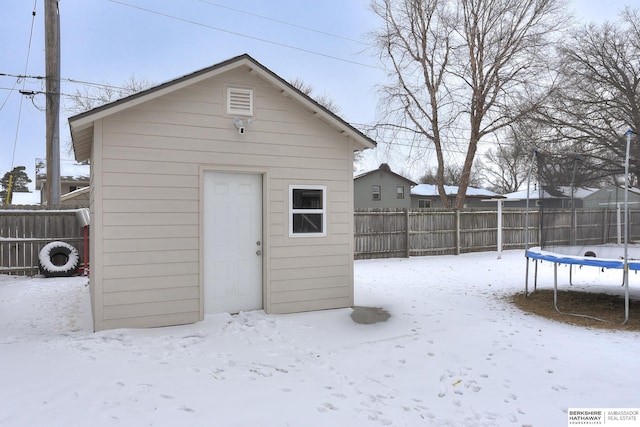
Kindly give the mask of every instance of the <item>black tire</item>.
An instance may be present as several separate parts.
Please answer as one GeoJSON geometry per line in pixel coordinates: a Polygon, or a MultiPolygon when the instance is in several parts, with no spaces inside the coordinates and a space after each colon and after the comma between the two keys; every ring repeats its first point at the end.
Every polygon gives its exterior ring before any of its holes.
{"type": "Polygon", "coordinates": [[[39,253],[39,266],[41,274],[47,277],[69,277],[76,274],[79,264],[79,257],[78,250],[73,246],[65,242],[55,241],[44,246],[39,253]]]}

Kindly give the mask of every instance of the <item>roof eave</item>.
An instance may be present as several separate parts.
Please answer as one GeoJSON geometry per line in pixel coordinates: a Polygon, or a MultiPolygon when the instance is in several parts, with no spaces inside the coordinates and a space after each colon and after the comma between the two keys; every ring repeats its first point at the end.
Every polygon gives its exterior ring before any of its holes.
{"type": "Polygon", "coordinates": [[[255,74],[272,85],[281,88],[282,94],[306,105],[313,115],[333,126],[354,141],[361,149],[372,148],[376,147],[376,142],[321,105],[311,98],[298,90],[290,84],[246,54],[244,54],[212,66],[178,78],[118,100],[68,118],[71,131],[73,144],[76,160],[83,161],[89,159],[93,137],[93,122],[127,109],[201,81],[205,80],[243,65],[248,67],[255,74]]]}

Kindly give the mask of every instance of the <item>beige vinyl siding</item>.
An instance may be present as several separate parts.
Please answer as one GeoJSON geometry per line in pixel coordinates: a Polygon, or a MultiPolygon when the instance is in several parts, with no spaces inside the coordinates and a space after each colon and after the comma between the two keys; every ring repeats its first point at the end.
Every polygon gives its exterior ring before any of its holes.
{"type": "Polygon", "coordinates": [[[100,200],[97,239],[92,239],[92,253],[99,258],[91,272],[99,286],[95,287],[95,303],[104,306],[103,313],[97,311],[96,329],[130,326],[159,326],[197,321],[202,318],[200,252],[200,190],[201,170],[269,171],[264,213],[267,218],[264,263],[267,293],[265,311],[279,313],[350,306],[353,282],[351,241],[352,145],[348,138],[303,109],[269,85],[239,70],[231,74],[203,81],[104,118],[95,129],[94,143],[101,139],[99,160],[91,166],[100,200]],[[289,184],[327,185],[327,236],[320,238],[289,238],[288,233],[288,188],[289,184]],[[255,99],[254,120],[242,136],[233,125],[233,116],[226,115],[224,96],[227,86],[253,88],[255,99]]]}
{"type": "Polygon", "coordinates": [[[134,317],[127,317],[117,313],[114,318],[110,318],[104,322],[104,329],[129,328],[135,327],[138,328],[148,328],[164,326],[170,326],[194,323],[199,319],[193,319],[190,311],[185,312],[181,311],[177,313],[172,313],[172,306],[168,305],[165,310],[158,310],[161,314],[154,315],[140,314],[140,312],[134,317]]]}

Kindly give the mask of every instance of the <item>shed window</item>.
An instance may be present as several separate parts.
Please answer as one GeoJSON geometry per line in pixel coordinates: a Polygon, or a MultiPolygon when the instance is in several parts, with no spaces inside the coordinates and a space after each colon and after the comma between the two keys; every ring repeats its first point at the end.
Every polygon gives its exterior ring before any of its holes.
{"type": "Polygon", "coordinates": [[[397,194],[397,198],[400,199],[404,199],[405,195],[404,186],[397,186],[396,192],[397,194]]]}
{"type": "Polygon", "coordinates": [[[373,185],[372,188],[372,200],[381,200],[381,186],[379,185],[373,185]]]}
{"type": "Polygon", "coordinates": [[[253,116],[253,89],[227,87],[227,114],[234,115],[253,116]]]}
{"type": "Polygon", "coordinates": [[[326,186],[291,185],[289,188],[289,204],[290,208],[289,223],[289,235],[292,237],[301,237],[308,236],[317,237],[326,236],[326,186]]]}

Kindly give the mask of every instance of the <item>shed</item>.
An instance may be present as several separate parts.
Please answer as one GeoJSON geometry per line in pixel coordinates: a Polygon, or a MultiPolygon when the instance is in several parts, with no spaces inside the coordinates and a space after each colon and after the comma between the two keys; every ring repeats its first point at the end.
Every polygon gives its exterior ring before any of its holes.
{"type": "Polygon", "coordinates": [[[353,306],[353,152],[374,147],[376,143],[246,54],[69,118],[75,156],[78,161],[90,160],[91,259],[90,292],[95,330],[125,327],[154,327],[192,323],[203,319],[207,314],[230,313],[261,309],[268,313],[288,313],[353,306]]]}

